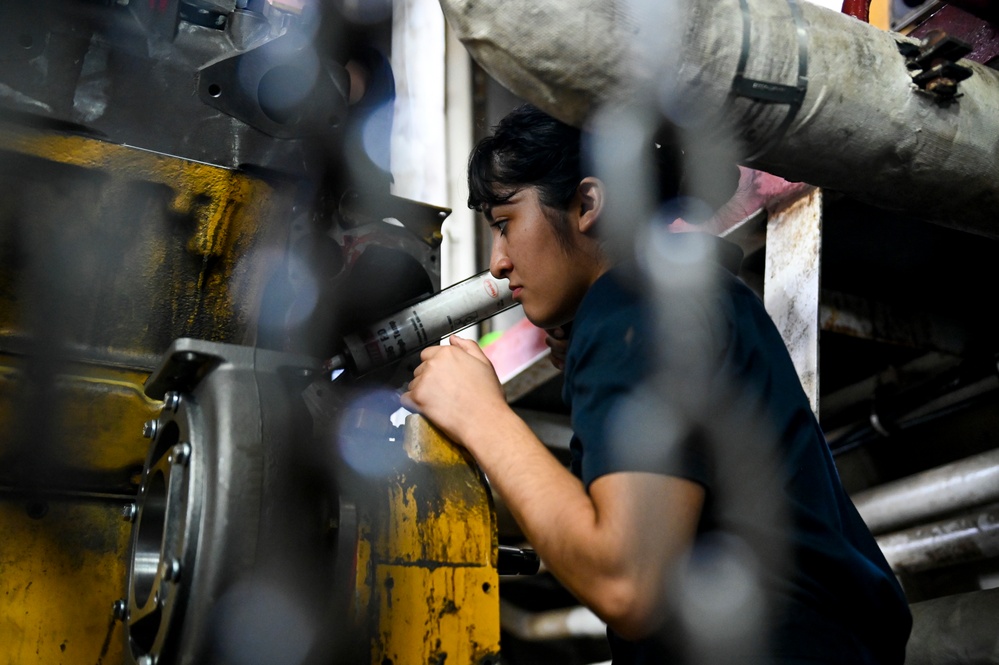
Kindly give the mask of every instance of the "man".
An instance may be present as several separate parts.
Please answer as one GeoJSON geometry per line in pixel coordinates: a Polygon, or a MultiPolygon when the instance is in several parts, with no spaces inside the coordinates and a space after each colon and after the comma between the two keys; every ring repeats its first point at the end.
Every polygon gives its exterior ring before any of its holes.
{"type": "MultiPolygon", "coordinates": [[[[580,159],[580,132],[527,105],[512,112],[475,148],[469,162],[469,205],[485,213],[492,233],[491,273],[506,278],[532,324],[551,330],[573,323],[565,364],[565,396],[573,411],[573,472],[564,468],[506,403],[500,384],[487,358],[473,342],[452,336],[451,345],[427,348],[402,403],[425,416],[472,453],[546,565],[562,584],[607,623],[615,663],[665,663],[682,649],[670,608],[694,545],[705,535],[745,529],[744,519],[724,499],[724,447],[708,445],[701,436],[680,437],[679,447],[670,454],[649,454],[647,429],[630,437],[620,415],[649,373],[655,338],[644,301],[628,287],[621,268],[605,253],[600,234],[607,194],[603,181],[585,172],[580,159]]],[[[902,663],[911,620],[905,599],[880,551],[841,487],[832,460],[779,335],[754,294],[725,269],[716,266],[718,285],[696,316],[683,323],[699,339],[718,340],[702,357],[684,358],[684,367],[698,367],[715,395],[737,392],[749,398],[718,406],[720,412],[750,412],[772,436],[781,467],[767,487],[788,504],[790,566],[777,577],[763,575],[768,594],[779,600],[770,651],[778,663],[902,663]]],[[[748,525],[766,540],[770,524],[748,525]]]]}

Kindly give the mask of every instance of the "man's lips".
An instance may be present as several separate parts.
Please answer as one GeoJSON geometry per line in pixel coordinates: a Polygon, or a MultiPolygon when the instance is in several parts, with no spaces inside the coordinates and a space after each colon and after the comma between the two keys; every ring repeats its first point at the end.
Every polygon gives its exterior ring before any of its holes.
{"type": "Polygon", "coordinates": [[[511,287],[513,299],[517,299],[524,288],[519,286],[513,286],[515,287],[511,287]]]}

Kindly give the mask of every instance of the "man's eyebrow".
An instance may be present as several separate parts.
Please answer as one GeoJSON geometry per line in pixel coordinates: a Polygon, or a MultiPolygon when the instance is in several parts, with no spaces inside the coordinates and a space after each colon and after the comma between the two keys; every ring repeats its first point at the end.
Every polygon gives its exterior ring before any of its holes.
{"type": "Polygon", "coordinates": [[[481,210],[486,219],[490,222],[494,221],[493,211],[495,208],[516,204],[523,192],[523,188],[518,188],[511,193],[505,198],[499,202],[485,205],[481,210]]]}

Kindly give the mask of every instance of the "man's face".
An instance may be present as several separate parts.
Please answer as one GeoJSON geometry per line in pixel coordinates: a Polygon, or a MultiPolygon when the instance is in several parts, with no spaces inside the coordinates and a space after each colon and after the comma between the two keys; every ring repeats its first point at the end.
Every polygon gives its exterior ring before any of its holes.
{"type": "Polygon", "coordinates": [[[496,278],[508,278],[514,299],[521,303],[528,319],[541,328],[552,328],[571,321],[579,304],[589,287],[599,275],[602,267],[587,246],[594,242],[578,230],[578,215],[571,206],[565,220],[568,225],[569,243],[561,242],[541,205],[536,188],[528,187],[518,191],[509,201],[493,207],[488,215],[492,236],[490,271],[496,278]]]}

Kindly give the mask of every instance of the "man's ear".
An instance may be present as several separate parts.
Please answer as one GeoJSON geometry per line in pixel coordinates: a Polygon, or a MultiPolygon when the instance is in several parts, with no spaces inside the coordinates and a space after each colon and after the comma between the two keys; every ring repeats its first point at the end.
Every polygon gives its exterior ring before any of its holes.
{"type": "Polygon", "coordinates": [[[603,182],[595,177],[589,176],[581,180],[577,189],[579,209],[578,226],[579,231],[585,234],[592,232],[596,227],[596,221],[600,217],[604,203],[605,189],[603,182]]]}

